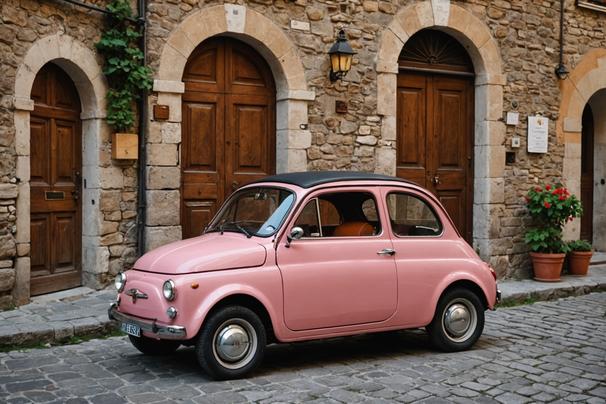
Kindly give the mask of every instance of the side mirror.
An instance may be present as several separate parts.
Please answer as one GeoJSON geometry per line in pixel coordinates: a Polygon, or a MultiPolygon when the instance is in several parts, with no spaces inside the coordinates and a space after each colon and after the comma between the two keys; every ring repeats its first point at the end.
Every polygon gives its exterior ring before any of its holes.
{"type": "Polygon", "coordinates": [[[296,226],[291,229],[291,233],[287,235],[287,240],[286,247],[288,248],[293,240],[297,240],[303,237],[304,233],[303,229],[300,227],[296,226]]]}

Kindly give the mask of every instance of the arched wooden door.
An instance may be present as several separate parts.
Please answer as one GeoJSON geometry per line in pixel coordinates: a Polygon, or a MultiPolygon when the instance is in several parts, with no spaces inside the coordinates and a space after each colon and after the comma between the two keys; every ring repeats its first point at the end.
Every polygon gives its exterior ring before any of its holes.
{"type": "Polygon", "coordinates": [[[31,273],[30,292],[32,296],[70,288],[81,285],[81,205],[80,201],[81,171],[81,137],[80,102],[76,88],[67,74],[56,65],[49,63],[42,68],[35,78],[31,94],[35,106],[30,121],[30,163],[31,175],[30,179],[31,239],[31,273]]]}
{"type": "Polygon", "coordinates": [[[199,235],[226,197],[237,187],[275,172],[275,87],[271,70],[265,61],[253,48],[232,38],[218,37],[204,42],[192,54],[186,66],[184,75],[185,89],[183,96],[181,168],[182,166],[181,215],[184,239],[199,235]]]}
{"type": "Polygon", "coordinates": [[[409,39],[399,57],[399,72],[397,80],[397,158],[396,176],[416,182],[434,192],[445,207],[460,232],[468,242],[472,242],[473,171],[474,85],[474,72],[472,63],[465,49],[455,39],[440,31],[422,30],[409,39]]]}
{"type": "Polygon", "coordinates": [[[593,242],[593,210],[594,188],[594,120],[593,111],[588,103],[583,112],[582,118],[581,153],[581,199],[583,210],[583,214],[581,217],[581,239],[593,242]]]}

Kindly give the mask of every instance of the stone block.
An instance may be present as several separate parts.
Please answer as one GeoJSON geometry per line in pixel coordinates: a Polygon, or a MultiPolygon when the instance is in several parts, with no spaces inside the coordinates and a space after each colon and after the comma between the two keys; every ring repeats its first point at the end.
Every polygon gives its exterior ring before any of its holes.
{"type": "Polygon", "coordinates": [[[17,198],[18,192],[18,190],[17,185],[13,184],[9,184],[3,183],[5,184],[0,184],[0,199],[13,199],[17,198]]]}
{"type": "Polygon", "coordinates": [[[377,113],[381,115],[390,116],[395,116],[397,107],[396,97],[397,83],[397,75],[389,73],[382,73],[377,75],[377,113]]]}
{"type": "Polygon", "coordinates": [[[169,117],[168,122],[175,122],[180,123],[182,120],[182,113],[181,94],[173,93],[159,93],[157,103],[160,105],[167,105],[169,108],[169,117]]]}
{"type": "Polygon", "coordinates": [[[376,149],[375,158],[375,173],[395,176],[396,172],[396,150],[392,148],[385,147],[381,147],[376,149]]]}
{"type": "Polygon", "coordinates": [[[16,259],[15,268],[15,285],[12,292],[13,300],[15,305],[22,305],[29,302],[30,294],[30,270],[31,264],[30,257],[20,257],[16,259]]]}
{"type": "Polygon", "coordinates": [[[30,243],[30,186],[27,182],[25,183],[19,183],[18,188],[19,198],[17,198],[17,216],[16,227],[17,231],[15,236],[18,243],[30,243]]]}
{"type": "Polygon", "coordinates": [[[181,226],[165,226],[153,227],[145,226],[145,251],[149,251],[156,248],[169,243],[172,242],[181,240],[182,236],[182,230],[181,226]]]}
{"type": "Polygon", "coordinates": [[[474,202],[483,204],[498,203],[503,203],[505,199],[504,178],[474,178],[474,202]]]}
{"type": "Polygon", "coordinates": [[[17,256],[19,257],[23,257],[29,255],[30,251],[31,248],[29,243],[18,243],[17,246],[17,256]]]}
{"type": "Polygon", "coordinates": [[[384,141],[395,141],[397,136],[397,130],[396,126],[397,124],[397,120],[395,115],[387,115],[382,118],[381,135],[381,139],[384,141]]]}
{"type": "Polygon", "coordinates": [[[101,237],[100,241],[100,245],[105,246],[107,246],[119,244],[123,242],[123,236],[120,232],[115,232],[101,237]]]}
{"type": "Polygon", "coordinates": [[[0,268],[0,292],[3,292],[12,290],[15,283],[15,270],[12,268],[0,268]]]}
{"type": "Polygon", "coordinates": [[[15,137],[15,151],[17,155],[24,156],[30,156],[30,115],[29,111],[20,111],[16,110],[14,113],[15,137]]]}
{"type": "Polygon", "coordinates": [[[225,18],[227,26],[227,31],[232,32],[239,33],[243,33],[246,21],[247,10],[245,6],[233,4],[225,4],[225,18]]]}
{"type": "Polygon", "coordinates": [[[13,259],[16,255],[16,244],[13,235],[9,234],[0,235],[0,259],[13,259]]]}
{"type": "Polygon", "coordinates": [[[450,11],[450,0],[433,0],[431,1],[434,23],[437,26],[448,26],[450,11]]]}
{"type": "Polygon", "coordinates": [[[5,268],[13,268],[13,260],[11,259],[7,259],[9,260],[0,260],[0,269],[5,268]]]}
{"type": "Polygon", "coordinates": [[[475,115],[478,120],[496,121],[502,119],[503,111],[503,87],[499,85],[485,85],[476,87],[476,92],[475,115]]]}
{"type": "Polygon", "coordinates": [[[172,189],[178,189],[180,186],[180,179],[181,171],[179,167],[169,167],[153,166],[151,167],[147,167],[147,173],[146,177],[147,189],[153,190],[172,189]]]}
{"type": "Polygon", "coordinates": [[[113,211],[120,210],[120,203],[122,199],[121,193],[119,190],[111,191],[104,190],[100,192],[99,209],[102,211],[113,211]]]}
{"type": "Polygon", "coordinates": [[[404,43],[395,33],[390,30],[384,30],[381,35],[381,45],[377,53],[376,60],[376,71],[382,73],[397,73],[397,59],[404,45],[404,43]]]}
{"type": "Polygon", "coordinates": [[[172,226],[180,224],[180,191],[151,190],[147,192],[147,226],[172,226]]]}
{"type": "Polygon", "coordinates": [[[312,138],[310,130],[297,130],[291,129],[289,130],[281,130],[277,131],[276,144],[277,149],[306,149],[311,146],[312,138]]]}
{"type": "Polygon", "coordinates": [[[111,166],[109,167],[101,167],[99,170],[99,174],[100,178],[99,183],[100,187],[104,189],[119,189],[123,188],[124,184],[124,177],[121,167],[111,166]]]}
{"type": "Polygon", "coordinates": [[[301,130],[300,127],[303,124],[308,124],[308,105],[306,101],[287,100],[283,100],[276,103],[276,123],[277,121],[276,130],[283,130],[288,129],[297,130],[301,130]]]}
{"type": "Polygon", "coordinates": [[[357,136],[356,141],[358,143],[365,145],[376,145],[377,143],[377,138],[371,135],[366,135],[368,136],[357,136]]]}
{"type": "Polygon", "coordinates": [[[110,255],[107,247],[100,247],[92,246],[83,248],[83,272],[91,274],[100,274],[108,272],[109,268],[109,259],[110,255]]]}
{"type": "Polygon", "coordinates": [[[500,146],[504,143],[506,128],[504,123],[499,121],[488,121],[484,120],[475,123],[475,146],[500,146]]]}
{"type": "MultiPolygon", "coordinates": [[[[162,52],[160,62],[160,67],[158,76],[165,80],[180,81],[183,74],[183,70],[187,60],[182,54],[170,46],[164,46],[162,52]]],[[[163,102],[159,102],[159,103],[164,105],[163,102]]]]}
{"type": "Polygon", "coordinates": [[[181,143],[181,124],[173,122],[167,122],[162,125],[161,130],[161,139],[162,143],[167,144],[177,144],[181,143]]]}
{"type": "Polygon", "coordinates": [[[177,145],[173,144],[149,144],[148,150],[147,161],[147,166],[177,166],[179,159],[178,153],[178,149],[177,145]]]}
{"type": "Polygon", "coordinates": [[[496,178],[503,177],[505,166],[505,146],[474,146],[474,153],[475,159],[474,164],[475,178],[496,178]]]}

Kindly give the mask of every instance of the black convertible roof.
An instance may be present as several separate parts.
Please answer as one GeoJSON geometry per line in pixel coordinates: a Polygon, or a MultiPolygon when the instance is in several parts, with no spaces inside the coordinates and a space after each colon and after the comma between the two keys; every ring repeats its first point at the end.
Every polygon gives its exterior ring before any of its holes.
{"type": "Polygon", "coordinates": [[[369,180],[374,181],[378,180],[385,181],[394,181],[404,183],[418,185],[414,183],[400,178],[384,175],[364,172],[344,171],[311,171],[307,172],[298,172],[281,174],[270,176],[254,182],[254,183],[265,182],[274,182],[292,184],[304,188],[310,188],[319,185],[339,181],[360,181],[369,180]]]}

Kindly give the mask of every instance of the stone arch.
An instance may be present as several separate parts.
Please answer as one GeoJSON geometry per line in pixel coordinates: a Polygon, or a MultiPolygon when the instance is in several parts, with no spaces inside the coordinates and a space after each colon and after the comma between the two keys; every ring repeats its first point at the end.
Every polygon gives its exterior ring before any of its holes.
{"type": "Polygon", "coordinates": [[[504,188],[505,148],[503,144],[505,133],[505,126],[501,121],[503,110],[503,87],[506,81],[502,71],[502,61],[497,42],[492,36],[487,25],[464,8],[445,0],[431,0],[409,5],[398,12],[387,28],[383,31],[379,44],[376,61],[377,79],[377,113],[382,116],[382,137],[384,146],[378,149],[376,159],[376,171],[394,176],[396,164],[396,95],[399,54],[410,37],[420,30],[428,28],[444,31],[458,40],[467,50],[473,62],[476,75],[475,84],[474,183],[473,231],[474,245],[483,258],[496,260],[490,240],[490,228],[497,224],[498,217],[495,212],[504,201],[504,188]]]}
{"type": "MultiPolygon", "coordinates": [[[[226,4],[206,7],[189,15],[171,32],[161,51],[159,67],[153,90],[158,93],[157,104],[169,106],[169,120],[161,122],[150,122],[150,132],[149,141],[152,148],[154,143],[181,143],[181,96],[184,91],[183,74],[186,63],[195,48],[205,40],[218,35],[230,36],[249,44],[257,50],[270,66],[276,86],[276,172],[303,171],[307,169],[307,150],[311,145],[311,132],[307,129],[308,119],[308,102],[315,100],[315,93],[308,90],[304,68],[295,45],[279,26],[260,13],[242,5],[226,4]]],[[[169,224],[157,225],[148,221],[146,231],[146,249],[154,247],[158,244],[150,241],[155,238],[164,243],[181,237],[180,221],[174,220],[169,224]],[[170,234],[170,237],[157,237],[164,234],[170,234]]],[[[180,188],[176,185],[171,191],[176,199],[180,199],[180,188]]],[[[148,207],[148,217],[155,215],[152,207],[148,207]]],[[[148,171],[150,176],[155,175],[153,168],[148,171]]],[[[154,166],[154,161],[148,161],[147,166],[154,166]]],[[[148,178],[148,182],[153,182],[153,178],[148,178]]],[[[180,159],[175,164],[180,165],[180,159]]]]}
{"type": "MultiPolygon", "coordinates": [[[[83,190],[82,203],[83,265],[83,277],[86,285],[87,271],[94,273],[106,271],[103,260],[98,258],[109,255],[106,247],[100,247],[99,239],[100,215],[99,205],[91,201],[98,201],[100,192],[99,183],[100,148],[103,139],[109,139],[109,130],[104,120],[106,114],[105,101],[107,86],[100,66],[93,51],[82,43],[67,35],[57,34],[39,39],[31,46],[17,70],[14,91],[14,105],[15,145],[17,157],[17,177],[19,178],[17,203],[16,240],[23,250],[29,251],[30,240],[30,112],[34,110],[34,103],[30,96],[34,80],[39,71],[45,64],[52,62],[61,67],[70,77],[76,86],[81,102],[83,165],[83,178],[87,179],[88,186],[83,190]]],[[[14,289],[14,299],[16,304],[23,304],[29,300],[30,258],[26,256],[17,257],[17,277],[14,289]]]]}
{"type": "MultiPolygon", "coordinates": [[[[556,128],[558,142],[564,144],[563,176],[566,180],[566,184],[572,193],[580,196],[581,170],[581,145],[582,115],[584,108],[591,98],[601,90],[606,89],[606,49],[601,48],[589,50],[565,80],[561,81],[561,101],[556,128]]],[[[580,233],[580,222],[577,220],[570,223],[565,230],[565,238],[577,238],[580,233]]]]}

